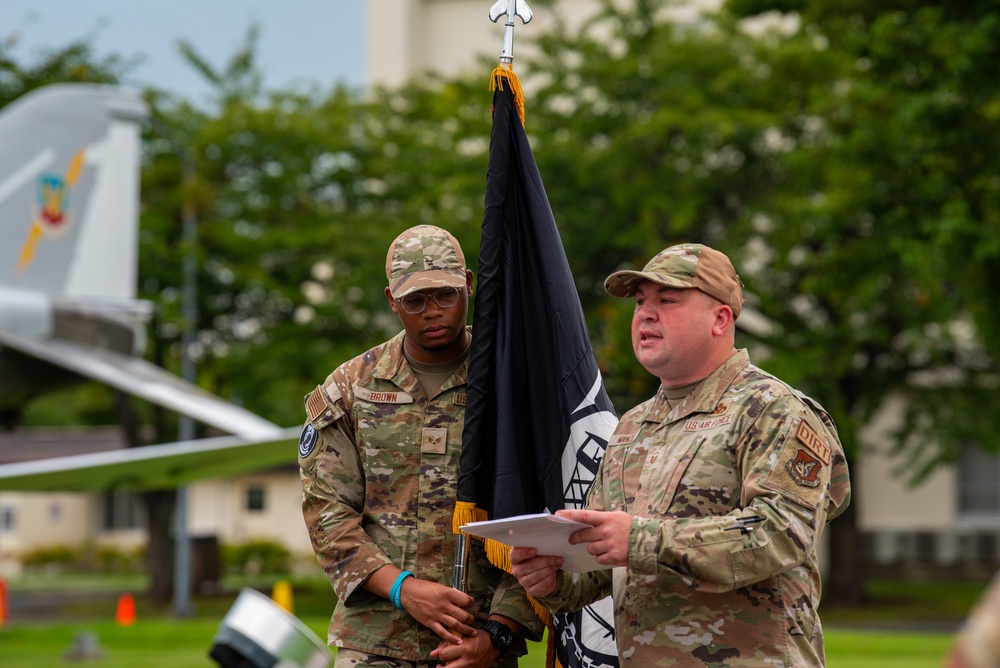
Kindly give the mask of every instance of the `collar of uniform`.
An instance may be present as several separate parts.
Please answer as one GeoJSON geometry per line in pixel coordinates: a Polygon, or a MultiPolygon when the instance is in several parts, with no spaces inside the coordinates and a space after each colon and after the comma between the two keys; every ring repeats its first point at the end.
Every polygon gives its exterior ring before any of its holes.
{"type": "Polygon", "coordinates": [[[725,391],[749,363],[749,354],[744,348],[735,352],[717,369],[696,387],[692,393],[671,408],[662,389],[658,390],[654,404],[647,416],[647,421],[662,422],[672,422],[685,418],[694,413],[711,413],[715,411],[725,391]]]}
{"type": "Polygon", "coordinates": [[[418,392],[422,392],[416,376],[405,362],[403,351],[403,344],[405,336],[405,329],[387,342],[386,349],[379,358],[372,372],[371,377],[378,380],[388,381],[412,397],[416,397],[418,392]]]}
{"type": "MultiPolygon", "coordinates": [[[[412,396],[419,391],[419,383],[415,374],[410,366],[406,361],[403,349],[405,334],[405,329],[388,341],[387,351],[379,359],[373,371],[373,378],[390,381],[412,396]]],[[[441,391],[457,385],[465,384],[468,379],[468,356],[463,363],[442,386],[441,391]]],[[[466,326],[467,331],[471,333],[471,326],[466,326]]]]}

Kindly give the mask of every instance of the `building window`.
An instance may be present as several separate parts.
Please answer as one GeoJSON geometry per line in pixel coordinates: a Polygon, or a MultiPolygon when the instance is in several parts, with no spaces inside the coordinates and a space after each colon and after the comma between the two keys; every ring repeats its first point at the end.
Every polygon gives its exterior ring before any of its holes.
{"type": "Polygon", "coordinates": [[[961,518],[967,520],[983,520],[995,522],[1000,521],[1000,458],[995,454],[989,453],[976,444],[970,444],[963,447],[958,464],[958,505],[961,518]]]}
{"type": "Polygon", "coordinates": [[[264,510],[265,506],[265,492],[263,488],[259,486],[252,486],[247,489],[247,502],[246,507],[248,511],[255,512],[260,512],[264,510]]]}
{"type": "Polygon", "coordinates": [[[0,506],[0,532],[5,533],[10,533],[14,531],[16,527],[16,511],[14,507],[10,505],[0,506]]]}
{"type": "Polygon", "coordinates": [[[107,531],[135,529],[143,529],[147,527],[145,508],[138,495],[126,492],[115,492],[117,493],[103,494],[101,502],[101,529],[107,531]]]}

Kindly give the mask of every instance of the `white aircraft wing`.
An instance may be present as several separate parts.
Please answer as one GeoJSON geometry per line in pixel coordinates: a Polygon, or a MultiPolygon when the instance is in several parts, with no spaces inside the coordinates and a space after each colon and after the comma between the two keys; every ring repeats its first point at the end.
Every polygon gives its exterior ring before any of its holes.
{"type": "Polygon", "coordinates": [[[281,428],[251,412],[223,400],[141,358],[62,339],[33,339],[0,332],[0,347],[8,347],[30,356],[58,366],[188,416],[224,431],[248,439],[274,437],[282,432],[281,428]]]}
{"type": "Polygon", "coordinates": [[[229,436],[71,456],[0,465],[0,491],[101,492],[128,490],[170,489],[201,479],[236,475],[296,462],[297,453],[294,446],[301,428],[279,429],[276,435],[249,440],[239,437],[229,436]]]}

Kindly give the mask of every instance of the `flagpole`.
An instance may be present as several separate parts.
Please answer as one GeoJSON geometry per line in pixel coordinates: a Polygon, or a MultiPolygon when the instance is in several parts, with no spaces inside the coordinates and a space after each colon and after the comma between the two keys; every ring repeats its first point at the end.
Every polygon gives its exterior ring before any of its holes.
{"type": "MultiPolygon", "coordinates": [[[[531,13],[522,0],[498,0],[489,11],[492,22],[507,14],[501,61],[490,75],[494,111],[479,257],[479,280],[476,292],[461,459],[453,523],[456,537],[468,523],[572,506],[581,501],[618,419],[602,383],[573,277],[524,128],[524,94],[512,67],[514,15],[526,22],[531,13]],[[535,405],[525,399],[537,391],[554,400],[535,405]],[[533,323],[531,334],[520,327],[525,321],[533,323]],[[524,291],[524,287],[538,282],[538,289],[524,291]]],[[[600,611],[591,606],[572,615],[553,616],[538,601],[528,597],[534,611],[547,628],[546,666],[618,668],[610,596],[600,611]]],[[[487,539],[484,555],[492,565],[510,572],[509,547],[487,539]]],[[[472,556],[465,554],[472,542],[456,542],[454,582],[460,582],[472,556]]]]}
{"type": "Polygon", "coordinates": [[[528,23],[533,15],[532,11],[525,0],[497,0],[489,12],[490,21],[496,23],[501,15],[507,15],[500,59],[500,63],[511,67],[513,60],[513,40],[514,16],[519,16],[524,24],[528,23]]]}
{"type": "MultiPolygon", "coordinates": [[[[513,56],[513,42],[514,16],[519,16],[524,24],[528,23],[532,17],[532,11],[525,0],[496,0],[489,11],[489,19],[496,24],[500,16],[507,15],[498,69],[507,70],[508,78],[521,101],[519,109],[523,126],[523,94],[512,70],[513,56]]],[[[456,509],[453,524],[453,530],[456,536],[452,578],[452,587],[467,594],[468,586],[468,563],[470,535],[460,529],[461,525],[468,521],[487,519],[485,509],[479,509],[474,502],[463,501],[459,499],[456,503],[456,509]]],[[[490,90],[494,90],[498,78],[496,69],[490,78],[490,90]]],[[[551,661],[547,661],[547,666],[553,665],[551,661]]]]}
{"type": "Polygon", "coordinates": [[[455,558],[452,581],[452,587],[464,593],[467,589],[468,579],[467,564],[469,535],[461,531],[456,537],[455,550],[455,558]]]}
{"type": "MultiPolygon", "coordinates": [[[[489,11],[489,19],[495,23],[503,15],[507,16],[500,58],[501,66],[511,70],[513,59],[513,38],[514,16],[520,17],[523,23],[528,23],[532,17],[532,11],[525,0],[497,0],[489,11]]],[[[459,529],[465,520],[460,519],[457,512],[453,528],[456,535],[452,583],[453,588],[465,592],[467,588],[468,574],[467,564],[469,549],[469,535],[459,529]]],[[[473,505],[471,509],[463,508],[461,515],[469,514],[469,519],[486,519],[475,515],[477,511],[473,505]]],[[[491,91],[495,77],[491,75],[491,91]]],[[[469,505],[460,503],[457,505],[469,505]]]]}
{"type": "MultiPolygon", "coordinates": [[[[526,25],[532,18],[532,11],[525,0],[497,0],[489,11],[489,19],[495,23],[503,15],[507,16],[500,57],[500,66],[512,71],[513,55],[513,42],[514,16],[519,16],[526,25]]],[[[458,528],[463,523],[456,514],[454,529],[456,536],[452,580],[452,587],[466,593],[468,582],[468,573],[469,535],[458,528]]],[[[472,510],[467,509],[462,512],[476,513],[474,506],[472,510]]],[[[491,91],[495,79],[491,74],[491,91]]]]}

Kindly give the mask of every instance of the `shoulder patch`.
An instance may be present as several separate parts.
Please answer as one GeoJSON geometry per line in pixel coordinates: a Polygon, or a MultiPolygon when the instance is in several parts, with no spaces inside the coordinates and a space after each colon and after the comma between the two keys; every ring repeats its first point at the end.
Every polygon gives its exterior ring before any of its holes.
{"type": "Polygon", "coordinates": [[[300,459],[305,459],[312,453],[318,440],[318,433],[310,423],[307,423],[300,434],[298,446],[298,455],[300,459]]]}
{"type": "Polygon", "coordinates": [[[829,465],[832,449],[808,424],[805,419],[801,419],[795,434],[796,438],[813,454],[824,464],[829,465]]]}
{"type": "Polygon", "coordinates": [[[810,453],[800,448],[794,458],[789,460],[786,464],[786,468],[789,474],[795,482],[801,486],[812,487],[817,487],[820,483],[819,473],[822,471],[822,463],[810,453]]]}
{"type": "Polygon", "coordinates": [[[318,418],[327,407],[327,405],[323,397],[323,390],[321,386],[317,386],[311,393],[306,396],[305,403],[308,419],[310,422],[318,418]]]}
{"type": "Polygon", "coordinates": [[[345,412],[340,403],[341,394],[335,382],[331,382],[327,387],[318,386],[304,398],[307,420],[315,430],[320,430],[345,416],[345,412]]]}

